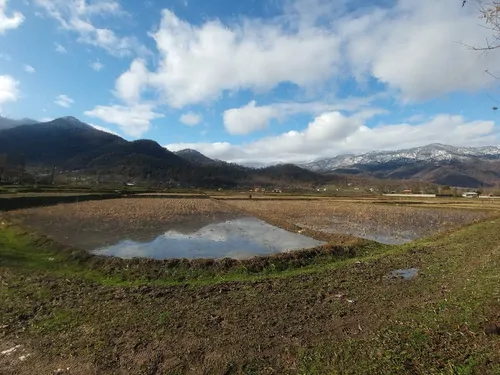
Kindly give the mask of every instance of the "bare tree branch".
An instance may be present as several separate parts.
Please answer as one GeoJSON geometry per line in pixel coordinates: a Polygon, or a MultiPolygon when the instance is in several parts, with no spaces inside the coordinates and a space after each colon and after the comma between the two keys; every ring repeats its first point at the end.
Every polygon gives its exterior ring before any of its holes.
{"type": "Polygon", "coordinates": [[[489,72],[488,68],[486,71],[485,69],[485,73],[486,73],[495,79],[499,79],[500,78],[496,76],[489,72]]]}
{"type": "MultiPolygon", "coordinates": [[[[482,46],[471,46],[460,42],[461,44],[474,51],[478,51],[484,54],[500,48],[500,0],[461,0],[462,4],[462,8],[467,5],[472,5],[471,2],[476,6],[479,14],[479,19],[483,22],[480,26],[490,31],[491,32],[491,36],[485,40],[485,44],[482,46]]],[[[495,80],[500,80],[500,77],[486,69],[485,72],[495,80]]],[[[485,92],[486,96],[496,103],[500,103],[499,101],[490,96],[488,92],[485,92]]],[[[491,109],[497,112],[498,108],[495,104],[491,109]]]]}
{"type": "MultiPolygon", "coordinates": [[[[491,30],[493,35],[491,40],[486,39],[485,46],[466,46],[475,51],[485,51],[494,50],[500,47],[500,1],[497,0],[486,2],[482,0],[476,0],[477,7],[480,14],[479,18],[483,21],[484,25],[480,25],[490,30],[491,30]]],[[[466,0],[462,0],[462,8],[470,1],[466,0]]]]}

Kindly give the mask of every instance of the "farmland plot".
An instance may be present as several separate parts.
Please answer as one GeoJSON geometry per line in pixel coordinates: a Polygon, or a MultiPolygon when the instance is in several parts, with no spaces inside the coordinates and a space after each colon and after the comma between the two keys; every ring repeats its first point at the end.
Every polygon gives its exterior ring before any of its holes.
{"type": "Polygon", "coordinates": [[[319,241],[275,227],[263,221],[246,215],[227,205],[206,199],[168,199],[140,198],[85,202],[40,208],[20,210],[10,213],[8,217],[36,230],[47,234],[60,242],[94,252],[100,255],[109,255],[124,258],[143,257],[159,259],[180,258],[222,258],[227,257],[241,259],[259,255],[266,255],[321,245],[324,242],[319,241]]]}
{"type": "Polygon", "coordinates": [[[246,201],[231,201],[230,204],[239,209],[273,222],[287,222],[301,228],[330,233],[345,234],[389,244],[401,244],[442,231],[455,228],[481,220],[493,215],[492,211],[472,210],[461,210],[454,208],[431,208],[375,204],[371,203],[348,203],[340,201],[254,201],[248,200],[246,201]]]}

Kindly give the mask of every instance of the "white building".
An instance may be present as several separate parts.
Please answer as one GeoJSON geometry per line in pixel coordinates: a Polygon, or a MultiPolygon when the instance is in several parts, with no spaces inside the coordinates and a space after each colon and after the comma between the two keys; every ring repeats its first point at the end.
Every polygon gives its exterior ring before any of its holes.
{"type": "Polygon", "coordinates": [[[479,194],[476,192],[466,192],[462,194],[462,197],[470,198],[474,198],[478,197],[479,194]]]}

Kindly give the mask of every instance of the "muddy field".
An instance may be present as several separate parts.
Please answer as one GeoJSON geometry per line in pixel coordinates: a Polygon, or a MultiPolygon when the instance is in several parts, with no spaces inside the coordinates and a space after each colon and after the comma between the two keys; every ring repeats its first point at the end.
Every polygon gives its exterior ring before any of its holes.
{"type": "Polygon", "coordinates": [[[322,232],[344,234],[390,244],[400,244],[436,233],[475,222],[496,214],[492,211],[476,209],[439,208],[417,207],[391,204],[359,203],[332,200],[326,201],[259,201],[247,200],[245,201],[231,201],[227,203],[241,210],[273,222],[285,221],[297,227],[322,232]]]}
{"type": "MultiPolygon", "coordinates": [[[[181,261],[127,260],[115,258],[79,256],[77,252],[8,222],[12,220],[37,222],[59,230],[59,236],[64,239],[64,227],[84,232],[80,238],[117,234],[124,226],[145,232],[165,224],[180,231],[200,221],[223,220],[234,222],[253,216],[295,232],[313,233],[301,225],[327,231],[335,227],[397,230],[405,225],[415,227],[420,235],[451,228],[499,214],[492,211],[418,207],[334,201],[308,202],[257,201],[219,202],[209,200],[152,199],[142,198],[91,202],[9,212],[0,226],[0,374],[70,374],[74,375],[103,374],[308,374],[500,374],[500,273],[500,219],[493,219],[405,246],[388,246],[366,241],[368,250],[358,249],[348,256],[322,258],[310,253],[289,267],[282,267],[285,261],[291,264],[293,259],[263,258],[270,262],[262,269],[251,269],[250,262],[231,261],[231,267],[221,267],[230,262],[222,261],[208,273],[181,261]]],[[[199,261],[206,268],[214,261],[199,261]]]]}
{"type": "Polygon", "coordinates": [[[160,259],[179,258],[217,258],[230,257],[240,259],[318,246],[324,243],[319,240],[335,243],[342,243],[353,237],[372,240],[387,244],[401,244],[442,231],[462,226],[493,215],[493,211],[438,207],[427,207],[393,204],[378,204],[373,202],[336,200],[306,201],[296,200],[267,201],[249,200],[220,201],[211,199],[126,198],[100,201],[92,201],[19,210],[8,213],[6,218],[48,235],[60,242],[103,255],[110,255],[124,258],[143,257],[160,259]]]}
{"type": "Polygon", "coordinates": [[[314,239],[276,227],[256,218],[250,217],[231,206],[208,199],[184,199],[133,198],[59,205],[43,208],[17,210],[8,214],[7,218],[47,235],[65,244],[87,250],[100,255],[117,256],[123,258],[142,257],[160,259],[185,258],[229,258],[243,259],[258,255],[268,255],[293,250],[316,247],[325,243],[314,239]]]}
{"type": "Polygon", "coordinates": [[[207,199],[165,199],[147,198],[135,199],[123,199],[85,202],[70,204],[62,204],[46,207],[17,210],[6,214],[6,218],[46,234],[66,244],[90,250],[107,245],[112,245],[124,239],[128,239],[138,242],[148,242],[154,240],[158,235],[166,230],[174,230],[186,233],[197,230],[212,222],[234,219],[244,216],[238,213],[232,208],[207,199]]]}

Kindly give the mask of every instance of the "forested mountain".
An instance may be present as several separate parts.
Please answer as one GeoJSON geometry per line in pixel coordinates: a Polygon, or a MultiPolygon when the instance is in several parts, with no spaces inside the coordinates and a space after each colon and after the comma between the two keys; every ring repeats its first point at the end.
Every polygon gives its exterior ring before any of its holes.
{"type": "Polygon", "coordinates": [[[49,122],[18,126],[0,131],[0,153],[13,156],[10,160],[23,160],[26,167],[31,170],[51,170],[55,167],[58,175],[68,174],[95,177],[102,181],[148,181],[152,183],[190,185],[205,187],[223,187],[250,186],[256,183],[273,185],[277,183],[302,184],[309,185],[325,179],[322,175],[294,166],[278,166],[261,169],[254,169],[220,161],[215,161],[194,150],[174,153],[164,148],[152,140],[139,140],[130,142],[118,136],[97,129],[72,117],[64,117],[49,122]]]}

